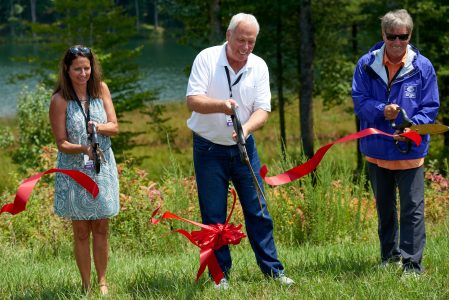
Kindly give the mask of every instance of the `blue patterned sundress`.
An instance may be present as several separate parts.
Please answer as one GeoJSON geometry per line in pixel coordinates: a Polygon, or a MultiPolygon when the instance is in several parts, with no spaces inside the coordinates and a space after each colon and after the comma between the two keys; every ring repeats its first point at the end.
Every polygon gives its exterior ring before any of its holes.
{"type": "MultiPolygon", "coordinates": [[[[56,214],[61,217],[73,220],[94,220],[108,218],[112,217],[118,214],[120,206],[119,203],[119,186],[117,168],[113,152],[111,148],[111,142],[110,137],[98,134],[99,145],[104,153],[106,163],[101,163],[100,173],[97,175],[94,169],[88,170],[84,169],[84,154],[69,154],[58,151],[57,164],[58,169],[69,169],[82,171],[95,181],[99,187],[99,194],[95,199],[81,186],[67,175],[60,173],[56,173],[54,206],[56,214]]],[[[88,144],[88,137],[86,131],[86,125],[83,113],[81,108],[76,101],[68,101],[66,112],[66,129],[69,142],[75,144],[88,144]]],[[[107,123],[107,118],[102,99],[91,99],[90,104],[90,119],[95,122],[100,123],[107,123]]]]}

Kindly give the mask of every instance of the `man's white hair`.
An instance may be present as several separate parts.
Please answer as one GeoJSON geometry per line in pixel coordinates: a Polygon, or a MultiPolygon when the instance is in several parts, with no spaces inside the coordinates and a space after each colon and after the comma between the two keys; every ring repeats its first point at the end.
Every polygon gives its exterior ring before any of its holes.
{"type": "Polygon", "coordinates": [[[231,18],[227,31],[234,31],[239,24],[239,23],[244,22],[250,23],[255,25],[257,29],[257,35],[259,32],[259,28],[260,30],[259,24],[257,20],[254,15],[250,14],[243,13],[239,13],[235,15],[231,18]]]}

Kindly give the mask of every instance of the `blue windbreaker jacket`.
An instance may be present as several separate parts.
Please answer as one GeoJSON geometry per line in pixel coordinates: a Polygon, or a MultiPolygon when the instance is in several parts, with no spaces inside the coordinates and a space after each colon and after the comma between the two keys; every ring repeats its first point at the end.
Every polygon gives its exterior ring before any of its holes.
{"type": "MultiPolygon", "coordinates": [[[[406,62],[392,83],[389,91],[387,73],[383,64],[384,42],[379,42],[369,52],[360,58],[355,69],[352,86],[352,96],[356,115],[360,120],[360,129],[375,128],[388,133],[394,133],[391,122],[384,117],[384,108],[386,104],[396,104],[403,108],[414,124],[431,124],[435,122],[439,107],[439,95],[435,71],[430,61],[419,53],[418,49],[408,44],[406,62]]],[[[381,135],[372,135],[360,140],[360,148],[362,153],[370,157],[387,160],[400,160],[421,158],[427,155],[430,137],[422,134],[422,144],[418,147],[413,144],[409,153],[403,154],[396,148],[393,138],[381,135]]],[[[395,123],[400,124],[402,120],[401,113],[395,123]]],[[[406,144],[401,142],[401,147],[405,148],[406,144]]]]}

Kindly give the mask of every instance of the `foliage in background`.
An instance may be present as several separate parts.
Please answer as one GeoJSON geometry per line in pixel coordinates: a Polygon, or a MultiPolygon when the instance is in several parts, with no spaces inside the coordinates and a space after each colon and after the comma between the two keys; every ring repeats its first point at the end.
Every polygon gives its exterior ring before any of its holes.
{"type": "MultiPolygon", "coordinates": [[[[26,88],[19,94],[17,111],[18,127],[18,135],[14,143],[14,147],[10,150],[12,155],[13,160],[18,166],[20,171],[22,172],[29,168],[42,170],[41,162],[38,158],[41,156],[43,147],[50,144],[54,143],[53,137],[49,122],[48,113],[48,108],[50,96],[50,91],[41,85],[38,85],[33,93],[26,88]]],[[[4,139],[10,139],[10,128],[1,134],[4,139]]],[[[13,143],[8,144],[3,146],[9,146],[13,143]]]]}
{"type": "MultiPolygon", "coordinates": [[[[440,108],[438,118],[444,124],[449,124],[449,68],[447,63],[449,58],[449,34],[447,30],[440,31],[436,28],[446,28],[449,24],[449,4],[445,1],[419,1],[415,0],[415,5],[410,7],[410,11],[413,15],[415,24],[414,31],[412,38],[412,43],[416,44],[422,54],[430,59],[436,70],[439,89],[440,101],[440,108]]],[[[447,171],[444,167],[445,161],[449,155],[449,132],[444,133],[444,143],[442,149],[441,154],[438,158],[439,162],[438,166],[441,171],[447,171]]]]}
{"type": "Polygon", "coordinates": [[[139,83],[140,76],[138,64],[133,63],[133,58],[140,54],[142,47],[129,48],[129,43],[136,34],[135,27],[133,27],[134,18],[127,15],[122,7],[114,4],[109,0],[99,0],[86,2],[70,0],[55,0],[52,9],[53,13],[59,17],[54,22],[49,24],[41,23],[31,24],[31,31],[37,35],[42,42],[41,47],[44,54],[36,60],[37,65],[36,72],[47,84],[54,84],[59,61],[69,46],[82,44],[92,48],[99,58],[103,71],[104,79],[112,92],[115,107],[118,114],[143,106],[143,102],[152,100],[156,97],[153,92],[144,90],[139,83]]]}
{"type": "Polygon", "coordinates": [[[175,146],[176,139],[177,135],[177,129],[167,123],[171,118],[164,116],[165,111],[166,113],[167,107],[160,104],[152,104],[147,110],[143,111],[143,114],[149,116],[150,120],[151,121],[147,122],[156,133],[158,137],[158,142],[165,144],[169,144],[175,146]]]}
{"type": "MultiPolygon", "coordinates": [[[[92,46],[99,55],[104,67],[106,79],[110,85],[118,113],[140,106],[145,101],[157,98],[155,94],[146,94],[134,78],[135,70],[131,59],[141,51],[137,45],[127,52],[121,52],[135,35],[141,21],[163,26],[167,36],[177,31],[180,41],[198,49],[220,43],[225,40],[225,32],[231,16],[240,11],[251,13],[257,17],[261,26],[261,33],[254,52],[266,60],[271,71],[273,100],[284,99],[275,96],[283,90],[285,95],[296,95],[302,83],[299,79],[299,35],[300,7],[299,2],[293,0],[231,1],[142,0],[134,1],[130,0],[112,1],[108,0],[86,1],[62,0],[52,1],[48,0],[36,1],[35,12],[38,18],[33,21],[31,5],[33,1],[16,0],[0,5],[0,31],[11,35],[27,37],[26,28],[32,28],[29,40],[42,41],[43,50],[38,57],[29,57],[29,62],[37,62],[42,75],[53,81],[56,68],[56,59],[60,57],[64,49],[75,42],[81,42],[92,46]],[[283,27],[278,31],[278,24],[283,27]]],[[[327,109],[340,105],[349,94],[353,67],[358,58],[380,39],[380,18],[386,11],[403,7],[409,10],[416,24],[411,42],[417,46],[433,63],[437,72],[442,104],[439,117],[443,123],[449,124],[447,104],[448,70],[447,65],[449,36],[447,32],[435,28],[447,28],[449,6],[442,0],[383,1],[365,0],[348,1],[340,0],[312,1],[312,15],[315,57],[314,65],[314,97],[321,96],[327,109]]],[[[439,169],[444,170],[444,159],[449,148],[449,133],[446,133],[444,143],[439,160],[439,169]]],[[[133,146],[128,142],[134,135],[121,136],[121,145],[129,148],[118,150],[119,154],[133,146]]],[[[298,136],[298,126],[293,133],[298,136]]],[[[277,102],[272,107],[278,108],[277,102]]],[[[299,101],[297,96],[291,98],[299,101]]],[[[287,102],[292,99],[285,97],[287,102]]]]}
{"type": "MultiPolygon", "coordinates": [[[[30,27],[35,40],[39,42],[39,53],[23,58],[35,66],[32,72],[24,77],[34,76],[50,88],[54,87],[58,69],[59,61],[69,46],[80,44],[90,47],[97,56],[102,66],[104,80],[108,85],[112,95],[115,109],[119,118],[125,112],[140,108],[157,98],[157,92],[144,89],[141,85],[141,75],[138,65],[132,61],[141,53],[142,46],[130,47],[130,42],[136,35],[136,29],[133,25],[135,19],[127,14],[123,7],[115,4],[109,0],[84,1],[64,0],[55,0],[50,7],[52,14],[59,16],[51,23],[31,23],[30,27]]],[[[122,153],[129,150],[135,146],[130,139],[136,134],[124,132],[120,138],[121,143],[116,143],[116,147],[119,161],[123,159],[122,153]]]]}

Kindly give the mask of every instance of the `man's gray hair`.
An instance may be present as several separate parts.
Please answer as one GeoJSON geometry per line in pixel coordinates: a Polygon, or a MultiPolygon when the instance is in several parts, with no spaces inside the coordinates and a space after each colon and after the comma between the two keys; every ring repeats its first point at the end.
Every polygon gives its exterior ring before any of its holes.
{"type": "Polygon", "coordinates": [[[239,13],[232,17],[227,30],[230,31],[234,31],[239,24],[239,23],[244,22],[250,23],[255,25],[257,29],[257,34],[259,33],[259,29],[260,29],[258,22],[254,15],[251,14],[239,13]]]}
{"type": "Polygon", "coordinates": [[[398,10],[390,11],[380,18],[381,20],[381,27],[383,32],[386,32],[386,30],[395,28],[396,27],[401,26],[405,26],[406,27],[409,34],[412,32],[413,28],[413,22],[412,18],[408,12],[404,9],[400,9],[398,10]]]}

